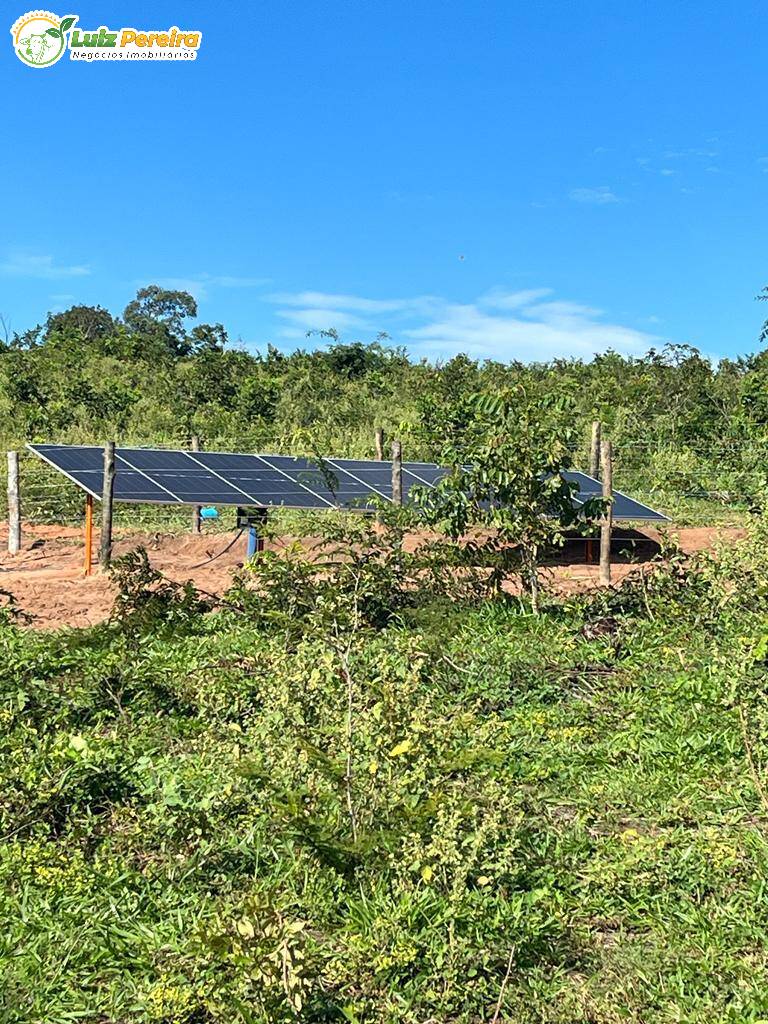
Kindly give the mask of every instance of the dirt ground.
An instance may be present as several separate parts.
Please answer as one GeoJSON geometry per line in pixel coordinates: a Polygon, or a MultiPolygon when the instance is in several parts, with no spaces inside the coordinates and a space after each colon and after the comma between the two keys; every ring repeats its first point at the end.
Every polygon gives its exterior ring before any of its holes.
{"type": "MultiPolygon", "coordinates": [[[[11,593],[17,605],[31,617],[31,628],[52,629],[64,626],[79,627],[95,624],[109,616],[115,592],[108,579],[96,571],[90,578],[83,575],[84,550],[81,530],[58,526],[31,526],[24,529],[22,551],[16,556],[7,555],[7,524],[0,525],[0,590],[11,593]]],[[[121,555],[140,546],[145,546],[152,564],[170,579],[179,582],[190,580],[198,587],[210,593],[220,594],[229,586],[233,571],[242,565],[245,554],[246,538],[242,536],[227,552],[221,553],[236,535],[224,534],[173,536],[160,534],[132,533],[117,535],[114,547],[115,555],[121,555]]],[[[555,589],[564,593],[588,590],[598,584],[598,565],[584,563],[584,541],[569,546],[551,570],[555,589]]],[[[720,543],[728,543],[744,535],[744,530],[695,528],[669,531],[683,550],[690,553],[714,548],[720,543]]],[[[618,583],[633,567],[617,554],[611,576],[618,583]]],[[[658,540],[658,534],[650,528],[642,534],[653,541],[658,540]]],[[[650,555],[652,545],[646,545],[650,555]]]]}

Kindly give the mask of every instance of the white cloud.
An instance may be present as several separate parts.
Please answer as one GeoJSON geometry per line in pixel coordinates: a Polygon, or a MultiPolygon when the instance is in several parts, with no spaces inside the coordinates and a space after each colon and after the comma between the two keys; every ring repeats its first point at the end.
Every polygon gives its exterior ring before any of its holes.
{"type": "Polygon", "coordinates": [[[91,273],[90,268],[84,265],[56,265],[52,256],[48,255],[35,255],[19,253],[13,253],[0,263],[0,273],[11,276],[53,280],[85,276],[91,273]]]}
{"type": "Polygon", "coordinates": [[[209,297],[211,289],[220,288],[257,288],[262,287],[270,283],[270,278],[223,275],[215,275],[204,272],[188,277],[169,277],[153,278],[152,282],[164,288],[189,292],[199,302],[204,301],[209,297]]]}
{"type": "Polygon", "coordinates": [[[574,201],[581,203],[595,205],[604,205],[620,203],[622,200],[613,192],[609,186],[604,185],[591,188],[575,188],[570,191],[569,198],[574,201]]]}
{"type": "Polygon", "coordinates": [[[306,291],[295,293],[277,293],[267,296],[268,300],[284,306],[299,307],[313,307],[319,310],[327,309],[332,310],[344,309],[364,313],[422,313],[432,309],[438,300],[431,296],[420,296],[412,298],[379,300],[344,294],[325,293],[314,291],[306,291]]]}
{"type": "Polygon", "coordinates": [[[601,311],[575,303],[558,301],[534,304],[521,308],[517,315],[498,315],[480,303],[447,305],[440,319],[405,332],[423,350],[433,355],[450,354],[462,351],[474,357],[503,360],[540,361],[564,357],[591,358],[594,354],[611,349],[627,354],[640,354],[660,340],[654,336],[622,325],[603,322],[601,311]]]}
{"type": "Polygon", "coordinates": [[[492,288],[471,302],[452,302],[432,296],[409,299],[372,299],[360,296],[311,291],[265,296],[277,306],[275,313],[284,324],[278,334],[285,339],[302,339],[308,330],[336,329],[340,332],[351,331],[361,338],[385,330],[397,341],[404,341],[413,354],[441,358],[464,352],[473,357],[483,359],[534,361],[573,357],[589,359],[595,354],[612,349],[627,355],[641,354],[664,340],[659,336],[606,320],[601,310],[576,302],[555,298],[551,288],[516,290],[492,288]]]}
{"type": "Polygon", "coordinates": [[[226,288],[256,288],[265,286],[271,283],[271,279],[263,277],[233,276],[226,275],[202,275],[203,279],[211,285],[226,288]]]}
{"type": "MultiPolygon", "coordinates": [[[[172,277],[152,278],[152,283],[169,290],[189,292],[198,302],[205,300],[208,296],[207,284],[198,278],[172,277]]],[[[146,283],[140,285],[144,287],[146,283]]]]}
{"type": "Polygon", "coordinates": [[[484,294],[479,301],[485,306],[506,310],[517,309],[527,306],[536,301],[552,294],[552,289],[546,288],[522,290],[514,292],[508,292],[502,288],[495,288],[484,294]]]}
{"type": "Polygon", "coordinates": [[[292,337],[303,336],[309,331],[332,330],[343,331],[347,329],[354,328],[366,330],[367,326],[366,321],[351,312],[324,307],[310,308],[300,309],[280,309],[276,310],[277,315],[288,322],[290,326],[281,332],[282,337],[292,337]]]}

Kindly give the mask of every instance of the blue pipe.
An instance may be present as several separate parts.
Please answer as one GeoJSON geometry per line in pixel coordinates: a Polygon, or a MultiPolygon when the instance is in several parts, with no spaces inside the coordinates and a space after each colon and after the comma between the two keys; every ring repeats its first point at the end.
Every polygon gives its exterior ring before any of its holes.
{"type": "Polygon", "coordinates": [[[247,559],[250,560],[256,555],[259,549],[259,538],[255,526],[251,526],[248,528],[247,551],[247,559]]]}

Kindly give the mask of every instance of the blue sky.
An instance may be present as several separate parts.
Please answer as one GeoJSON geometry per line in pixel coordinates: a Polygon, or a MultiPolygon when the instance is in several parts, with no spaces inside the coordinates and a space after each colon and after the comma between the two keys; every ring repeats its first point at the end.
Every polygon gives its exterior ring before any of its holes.
{"type": "Polygon", "coordinates": [[[82,64],[64,59],[50,69],[32,70],[16,60],[8,28],[25,7],[8,10],[0,77],[6,139],[0,173],[4,201],[0,251],[0,311],[18,331],[75,302],[98,303],[119,313],[141,285],[154,282],[189,289],[198,297],[201,320],[223,322],[233,338],[253,347],[306,345],[307,329],[336,327],[345,340],[371,340],[382,330],[417,356],[446,357],[458,351],[497,359],[585,356],[611,347],[632,354],[667,341],[692,343],[714,357],[754,351],[764,312],[753,296],[767,283],[768,140],[762,112],[765,87],[764,7],[755,3],[646,2],[642,4],[408,0],[248,4],[225,1],[215,5],[165,2],[120,4],[75,3],[54,13],[78,15],[80,28],[201,29],[203,41],[197,62],[82,64]]]}

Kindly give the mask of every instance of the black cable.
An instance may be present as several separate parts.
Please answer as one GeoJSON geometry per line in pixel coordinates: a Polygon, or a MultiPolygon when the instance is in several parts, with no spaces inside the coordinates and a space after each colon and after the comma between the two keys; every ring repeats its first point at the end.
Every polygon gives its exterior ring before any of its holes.
{"type": "Polygon", "coordinates": [[[202,562],[188,567],[190,569],[195,569],[210,563],[220,557],[232,548],[244,533],[244,529],[240,529],[237,535],[220,551],[216,554],[202,562]]]}

